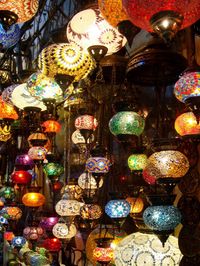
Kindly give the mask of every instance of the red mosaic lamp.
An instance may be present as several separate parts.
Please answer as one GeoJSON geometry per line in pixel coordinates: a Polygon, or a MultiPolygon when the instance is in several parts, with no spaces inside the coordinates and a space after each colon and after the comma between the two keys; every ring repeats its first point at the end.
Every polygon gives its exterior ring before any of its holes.
{"type": "Polygon", "coordinates": [[[12,182],[19,185],[26,185],[30,183],[32,178],[32,175],[27,171],[22,170],[18,170],[18,171],[13,172],[11,176],[12,182]]]}

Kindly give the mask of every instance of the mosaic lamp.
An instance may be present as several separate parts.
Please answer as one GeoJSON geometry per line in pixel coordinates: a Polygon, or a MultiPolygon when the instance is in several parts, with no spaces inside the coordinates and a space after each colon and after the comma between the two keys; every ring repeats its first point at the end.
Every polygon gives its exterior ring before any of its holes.
{"type": "Polygon", "coordinates": [[[58,238],[54,237],[50,238],[48,238],[44,240],[42,246],[46,249],[51,252],[57,252],[61,249],[62,245],[62,243],[58,238]]]}
{"type": "Polygon", "coordinates": [[[64,239],[67,238],[69,231],[67,224],[63,222],[60,222],[56,223],[53,227],[52,232],[55,237],[60,239],[64,239]]]}
{"type": "Polygon", "coordinates": [[[13,84],[9,86],[4,89],[1,96],[2,96],[2,100],[5,102],[10,105],[13,105],[11,98],[12,98],[12,93],[14,89],[18,86],[20,85],[18,84],[13,84]]]}
{"type": "Polygon", "coordinates": [[[179,30],[187,27],[191,25],[199,19],[199,15],[198,11],[200,4],[198,0],[192,0],[188,6],[188,0],[178,1],[180,0],[164,1],[155,0],[151,1],[147,0],[141,2],[140,0],[123,0],[123,5],[129,17],[133,24],[147,31],[154,31],[166,40],[171,40],[177,32],[179,30]]]}
{"type": "Polygon", "coordinates": [[[7,218],[7,219],[15,221],[19,220],[22,216],[22,211],[19,207],[15,206],[7,206],[9,207],[5,207],[0,211],[0,215],[1,213],[4,217],[4,214],[7,218]]]}
{"type": "Polygon", "coordinates": [[[9,119],[16,120],[18,119],[18,115],[13,106],[12,106],[8,104],[2,100],[2,97],[0,97],[0,119],[9,119]]]}
{"type": "Polygon", "coordinates": [[[93,132],[94,131],[95,131],[98,125],[97,119],[93,116],[91,115],[85,114],[77,117],[75,121],[75,128],[80,131],[81,135],[83,136],[85,144],[86,143],[88,143],[88,140],[91,136],[93,132]]]}
{"type": "Polygon", "coordinates": [[[23,232],[23,236],[28,240],[36,241],[43,236],[44,232],[44,229],[40,227],[32,226],[30,226],[32,227],[28,226],[24,228],[23,232]]]}
{"type": "Polygon", "coordinates": [[[40,226],[46,230],[47,231],[52,231],[53,227],[56,223],[58,223],[59,218],[55,216],[55,217],[53,216],[51,217],[43,217],[40,222],[40,226]]]}
{"type": "Polygon", "coordinates": [[[125,218],[129,215],[131,208],[130,204],[125,200],[121,199],[113,199],[115,200],[111,200],[106,204],[105,208],[105,212],[109,217],[114,218],[125,218]]]}
{"type": "Polygon", "coordinates": [[[177,133],[181,136],[190,136],[199,135],[200,133],[200,126],[198,121],[193,112],[187,112],[178,116],[175,121],[175,129],[177,133]]]}
{"type": "Polygon", "coordinates": [[[144,202],[142,198],[140,197],[130,197],[126,198],[126,200],[130,205],[131,206],[130,211],[130,215],[134,215],[142,212],[142,211],[144,207],[144,202]]]}
{"type": "Polygon", "coordinates": [[[61,124],[55,120],[46,120],[46,121],[42,123],[42,127],[44,128],[44,132],[47,133],[55,133],[55,134],[61,131],[61,124]]]}
{"type": "Polygon", "coordinates": [[[50,180],[54,180],[58,179],[58,177],[64,173],[64,169],[62,165],[58,163],[51,162],[46,164],[45,164],[43,168],[44,171],[47,176],[50,180]]]}
{"type": "Polygon", "coordinates": [[[20,236],[15,236],[11,241],[12,246],[16,248],[20,248],[24,246],[26,243],[26,239],[24,237],[20,236]]]}
{"type": "Polygon", "coordinates": [[[59,200],[55,206],[56,213],[61,216],[73,216],[80,215],[80,213],[81,203],[76,200],[61,199],[60,202],[59,200]]]}
{"type": "Polygon", "coordinates": [[[11,126],[12,120],[10,119],[3,119],[1,120],[0,118],[0,141],[5,142],[6,142],[12,137],[11,130],[11,126]]]}
{"type": "Polygon", "coordinates": [[[114,252],[114,261],[116,266],[139,265],[157,266],[164,265],[171,265],[178,266],[182,257],[181,253],[178,246],[178,239],[175,237],[170,235],[166,242],[164,248],[156,235],[152,234],[146,234],[138,232],[130,234],[126,237],[119,243],[114,252]]]}
{"type": "Polygon", "coordinates": [[[32,169],[34,167],[34,163],[32,159],[27,155],[29,154],[20,154],[16,156],[15,162],[15,166],[16,168],[21,170],[24,169],[24,170],[27,169],[32,169]]]}
{"type": "Polygon", "coordinates": [[[146,167],[147,161],[147,156],[144,154],[133,154],[128,157],[128,167],[129,167],[131,171],[138,171],[142,170],[146,167]]]}
{"type": "Polygon", "coordinates": [[[91,204],[87,203],[83,205],[80,209],[80,215],[82,219],[89,220],[94,220],[99,219],[102,215],[102,211],[101,207],[97,204],[91,204]]]}
{"type": "Polygon", "coordinates": [[[43,205],[44,205],[45,201],[45,196],[43,194],[36,192],[29,192],[25,194],[24,195],[22,198],[22,202],[25,206],[35,208],[39,207],[43,205]]]}
{"type": "Polygon", "coordinates": [[[67,37],[69,42],[74,42],[80,45],[83,49],[87,50],[88,48],[95,47],[100,47],[102,49],[102,53],[108,55],[112,54],[120,50],[126,43],[126,38],[118,32],[118,30],[111,26],[102,16],[99,9],[96,7],[91,7],[80,12],[73,16],[69,22],[67,26],[67,37]]]}
{"type": "Polygon", "coordinates": [[[31,147],[28,151],[28,156],[35,162],[43,161],[46,157],[47,151],[47,149],[41,146],[33,146],[35,147],[31,147]]]}
{"type": "Polygon", "coordinates": [[[97,239],[96,240],[97,246],[94,248],[93,253],[93,257],[95,261],[102,265],[108,265],[111,261],[113,258],[113,252],[114,252],[111,246],[111,241],[114,239],[106,238],[99,238],[97,239]]]}
{"type": "Polygon", "coordinates": [[[108,173],[110,168],[110,161],[105,157],[91,157],[87,159],[86,164],[86,169],[87,171],[95,176],[96,175],[102,175],[108,173]]]}
{"type": "Polygon", "coordinates": [[[4,28],[2,24],[0,24],[0,45],[2,45],[3,49],[10,49],[8,48],[12,47],[19,41],[20,37],[20,27],[16,24],[13,25],[6,30],[4,28]]]}
{"type": "Polygon", "coordinates": [[[14,171],[11,175],[11,179],[14,184],[22,185],[26,185],[30,183],[32,179],[32,175],[27,171],[21,170],[17,170],[19,171],[14,171]]]}

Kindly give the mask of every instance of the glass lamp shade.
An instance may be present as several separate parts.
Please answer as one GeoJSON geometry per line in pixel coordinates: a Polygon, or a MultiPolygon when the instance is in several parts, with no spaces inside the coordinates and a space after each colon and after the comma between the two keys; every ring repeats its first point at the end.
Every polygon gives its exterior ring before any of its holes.
{"type": "Polygon", "coordinates": [[[128,19],[127,15],[124,9],[122,4],[122,0],[98,0],[98,3],[99,9],[102,15],[108,23],[114,27],[116,27],[119,23],[120,22],[124,20],[128,20],[128,19]]]}
{"type": "Polygon", "coordinates": [[[116,266],[126,266],[130,264],[132,266],[137,265],[158,266],[165,265],[169,265],[178,266],[182,257],[182,255],[178,247],[178,239],[175,237],[170,235],[164,246],[162,244],[156,235],[150,234],[145,234],[138,232],[130,234],[126,237],[119,243],[114,252],[114,260],[116,266]]]}
{"type": "Polygon", "coordinates": [[[133,154],[129,156],[128,161],[128,165],[130,169],[131,170],[133,171],[142,170],[146,167],[147,161],[147,156],[144,154],[133,154]]]}
{"type": "Polygon", "coordinates": [[[49,120],[45,121],[42,125],[43,129],[44,127],[44,132],[47,133],[57,133],[61,131],[61,124],[58,122],[54,120],[49,120]]]}
{"type": "Polygon", "coordinates": [[[76,129],[82,130],[80,129],[93,130],[93,131],[97,128],[98,124],[98,123],[95,117],[91,115],[84,115],[77,117],[75,121],[75,125],[76,129]]]}
{"type": "Polygon", "coordinates": [[[95,8],[90,8],[82,11],[76,14],[69,22],[67,26],[67,37],[69,42],[74,42],[80,45],[85,51],[89,47],[95,45],[100,45],[108,48],[107,55],[112,54],[120,50],[126,43],[126,38],[118,32],[118,30],[111,26],[102,16],[99,9],[95,8]]]}
{"type": "Polygon", "coordinates": [[[22,211],[19,207],[15,206],[10,206],[8,207],[4,207],[1,211],[1,213],[6,215],[9,220],[19,220],[22,216],[22,211]]]}
{"type": "MultiPolygon", "coordinates": [[[[71,138],[73,143],[78,145],[79,144],[85,144],[86,142],[85,138],[84,138],[79,129],[75,130],[77,131],[74,131],[71,138]]],[[[94,141],[94,136],[92,133],[88,139],[87,138],[87,143],[90,143],[94,141]]]]}
{"type": "MultiPolygon", "coordinates": [[[[147,31],[152,31],[151,25],[150,24],[150,20],[152,16],[162,11],[172,11],[179,14],[183,17],[183,21],[181,26],[181,30],[182,29],[189,26],[199,19],[199,15],[198,11],[200,7],[200,4],[198,0],[192,0],[188,6],[188,0],[178,1],[180,0],[162,1],[162,2],[158,0],[151,1],[147,0],[141,2],[140,0],[123,0],[123,5],[129,17],[133,24],[147,31]]],[[[167,22],[163,25],[166,26],[167,22]]]]}
{"type": "Polygon", "coordinates": [[[175,84],[174,89],[174,93],[176,97],[179,101],[184,102],[189,98],[193,97],[197,97],[200,96],[200,81],[199,83],[200,77],[200,72],[196,72],[198,71],[194,72],[187,72],[179,78],[179,79],[175,84]]]}
{"type": "Polygon", "coordinates": [[[26,239],[24,237],[20,236],[15,236],[17,237],[14,237],[11,241],[12,246],[15,247],[19,247],[19,248],[24,246],[26,243],[26,239]]]}
{"type": "Polygon", "coordinates": [[[31,147],[28,151],[28,156],[33,160],[37,161],[44,160],[46,158],[47,150],[47,149],[41,146],[33,146],[35,147],[31,147]]]}
{"type": "Polygon", "coordinates": [[[68,76],[75,79],[72,81],[78,81],[87,77],[91,70],[95,68],[95,63],[91,56],[82,49],[79,44],[73,43],[62,43],[58,44],[53,44],[43,49],[39,57],[38,63],[40,71],[48,76],[52,76],[53,77],[58,74],[62,74],[68,76]]]}
{"type": "Polygon", "coordinates": [[[52,231],[53,228],[56,223],[58,223],[59,218],[57,217],[43,217],[40,222],[40,226],[46,230],[47,231],[52,231]]]}
{"type": "Polygon", "coordinates": [[[111,200],[107,203],[105,207],[105,211],[108,216],[112,218],[124,218],[128,216],[130,212],[131,208],[130,204],[125,200],[121,199],[117,199],[119,200],[111,200]]]}
{"type": "Polygon", "coordinates": [[[65,239],[70,239],[74,237],[76,235],[77,231],[76,226],[74,224],[70,224],[68,227],[68,231],[69,229],[67,236],[66,234],[65,239]]]}
{"type": "Polygon", "coordinates": [[[113,249],[110,247],[105,247],[107,248],[101,247],[96,247],[93,251],[93,256],[96,261],[100,263],[109,263],[113,258],[113,249]]]}
{"type": "Polygon", "coordinates": [[[38,227],[34,226],[31,227],[27,226],[29,227],[25,227],[23,231],[23,236],[28,240],[34,240],[36,241],[43,236],[44,232],[44,229],[42,227],[38,227]]]}
{"type": "Polygon", "coordinates": [[[42,246],[46,249],[51,252],[57,252],[61,249],[62,245],[62,243],[59,239],[54,237],[55,238],[48,238],[44,240],[42,246]]]}
{"type": "Polygon", "coordinates": [[[28,141],[30,147],[35,146],[45,146],[47,144],[48,140],[47,136],[43,133],[39,132],[36,132],[32,133],[30,136],[29,134],[28,141]]]}
{"type": "Polygon", "coordinates": [[[188,160],[186,156],[180,152],[175,150],[164,150],[166,151],[161,151],[153,153],[148,159],[148,161],[147,168],[149,163],[153,169],[154,167],[156,172],[156,176],[160,178],[178,178],[182,177],[186,174],[189,169],[189,164],[188,160]]]}
{"type": "Polygon", "coordinates": [[[59,200],[55,206],[55,209],[58,215],[63,216],[73,216],[80,215],[80,213],[81,203],[76,200],[72,200],[62,199],[60,201],[59,200]]]}
{"type": "Polygon", "coordinates": [[[35,192],[29,192],[25,194],[24,195],[22,198],[22,202],[25,206],[30,207],[39,207],[43,205],[44,205],[45,201],[45,196],[43,194],[35,192]]]}
{"type": "Polygon", "coordinates": [[[18,119],[18,115],[13,106],[12,106],[8,104],[2,100],[2,97],[0,97],[0,119],[11,119],[16,120],[18,119]]]}
{"type": "Polygon", "coordinates": [[[12,241],[12,240],[15,236],[13,232],[11,231],[7,231],[5,232],[4,233],[4,239],[8,241],[12,241]]]}
{"type": "Polygon", "coordinates": [[[142,171],[143,179],[150,185],[155,185],[157,178],[159,178],[159,172],[157,176],[157,170],[149,164],[148,166],[144,168],[143,173],[142,171]]]}
{"type": "Polygon", "coordinates": [[[26,185],[30,183],[32,179],[32,175],[27,171],[19,170],[18,171],[14,171],[11,175],[11,179],[13,183],[20,185],[26,185]]]}
{"type": "Polygon", "coordinates": [[[88,173],[84,173],[80,175],[78,179],[78,185],[83,189],[94,189],[101,188],[103,185],[103,179],[102,177],[98,183],[97,183],[96,179],[91,175],[93,174],[88,173]]]}
{"type": "Polygon", "coordinates": [[[146,208],[143,213],[143,219],[145,223],[150,229],[158,231],[163,231],[174,230],[174,229],[181,221],[181,214],[178,208],[172,205],[164,205],[162,206],[151,206],[146,208]]]}
{"type": "Polygon", "coordinates": [[[77,200],[81,198],[83,193],[82,189],[79,185],[71,184],[67,184],[66,186],[61,189],[61,194],[69,195],[69,198],[75,199],[77,200]]]}
{"type": "Polygon", "coordinates": [[[2,48],[7,49],[13,46],[19,41],[20,37],[20,28],[17,23],[11,26],[6,30],[3,28],[2,24],[0,24],[0,44],[4,47],[2,48]]]}
{"type": "Polygon", "coordinates": [[[86,164],[86,169],[89,173],[98,174],[105,174],[109,172],[110,166],[110,162],[107,158],[103,157],[91,157],[87,159],[86,164]]]}
{"type": "Polygon", "coordinates": [[[55,99],[56,101],[60,101],[62,98],[62,90],[53,78],[48,77],[40,72],[32,74],[28,79],[26,84],[28,92],[34,97],[38,100],[41,101],[45,99],[55,99]]]}
{"type": "Polygon", "coordinates": [[[184,113],[177,117],[175,121],[175,129],[178,134],[182,136],[193,135],[199,135],[200,133],[200,126],[193,112],[186,112],[188,113],[184,113]]]}
{"type": "Polygon", "coordinates": [[[11,137],[12,136],[11,133],[11,125],[10,127],[9,122],[7,123],[0,119],[1,120],[0,123],[0,141],[4,142],[8,141],[11,137]]]}
{"type": "Polygon", "coordinates": [[[20,167],[24,167],[22,166],[29,167],[31,170],[34,166],[34,163],[32,159],[27,155],[29,154],[20,154],[22,155],[17,155],[15,161],[15,166],[20,167]]]}
{"type": "Polygon", "coordinates": [[[55,176],[58,177],[63,174],[64,170],[63,166],[61,164],[52,162],[50,163],[48,163],[44,165],[43,169],[47,176],[50,178],[55,176]]]}
{"type": "Polygon", "coordinates": [[[144,203],[142,199],[143,198],[137,197],[138,198],[134,197],[130,197],[126,198],[126,201],[130,204],[131,208],[130,210],[130,214],[137,214],[141,212],[142,212],[142,211],[144,207],[144,203]]]}
{"type": "Polygon", "coordinates": [[[46,110],[46,106],[42,102],[38,100],[34,97],[33,98],[27,89],[27,87],[26,83],[24,83],[20,85],[15,87],[12,93],[11,100],[14,105],[18,108],[22,110],[26,107],[37,107],[44,111],[46,110]]]}
{"type": "Polygon", "coordinates": [[[59,238],[63,239],[67,238],[69,232],[68,227],[65,223],[56,223],[53,228],[52,231],[53,235],[57,238],[59,238]]]}
{"type": "Polygon", "coordinates": [[[102,215],[102,210],[100,206],[96,204],[84,204],[80,209],[80,217],[81,215],[82,219],[91,220],[99,219],[102,215]]]}
{"type": "Polygon", "coordinates": [[[134,135],[139,136],[143,132],[145,124],[145,122],[143,118],[135,112],[131,111],[122,111],[117,113],[111,118],[111,119],[109,122],[109,128],[112,134],[115,135],[119,135],[123,134],[134,135]]]}
{"type": "Polygon", "coordinates": [[[15,192],[14,188],[7,186],[6,186],[0,189],[0,197],[2,197],[6,200],[13,200],[15,197],[15,192]]]}
{"type": "Polygon", "coordinates": [[[17,22],[20,23],[25,22],[31,19],[36,13],[38,9],[39,4],[39,0],[20,0],[16,2],[15,0],[6,0],[1,3],[1,10],[8,10],[14,13],[18,16],[18,18],[17,22]]]}
{"type": "Polygon", "coordinates": [[[18,86],[20,85],[18,84],[14,84],[12,85],[11,85],[3,90],[2,94],[1,97],[2,95],[2,100],[8,104],[11,105],[13,105],[11,98],[12,98],[12,93],[14,89],[18,86]]]}

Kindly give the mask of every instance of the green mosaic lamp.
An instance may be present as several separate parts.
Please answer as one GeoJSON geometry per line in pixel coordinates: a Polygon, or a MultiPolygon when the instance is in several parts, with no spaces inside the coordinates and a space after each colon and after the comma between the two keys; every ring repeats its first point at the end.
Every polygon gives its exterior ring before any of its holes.
{"type": "Polygon", "coordinates": [[[128,157],[128,167],[129,167],[131,171],[138,171],[142,170],[146,167],[147,163],[147,156],[144,154],[133,154],[128,157]]]}

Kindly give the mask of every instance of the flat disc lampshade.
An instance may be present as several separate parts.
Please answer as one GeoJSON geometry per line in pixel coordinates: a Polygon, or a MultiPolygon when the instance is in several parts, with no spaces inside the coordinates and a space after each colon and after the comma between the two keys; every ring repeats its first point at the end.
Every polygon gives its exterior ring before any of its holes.
{"type": "Polygon", "coordinates": [[[112,54],[120,50],[126,43],[126,38],[118,32],[118,30],[111,26],[102,16],[98,8],[89,8],[76,14],[69,22],[67,28],[67,37],[69,42],[74,42],[80,45],[83,49],[87,50],[87,48],[94,45],[98,45],[105,46],[108,50],[106,55],[112,54]]]}
{"type": "Polygon", "coordinates": [[[152,31],[152,29],[149,20],[150,22],[151,17],[157,13],[161,11],[173,11],[178,13],[183,16],[183,21],[181,27],[181,29],[185,28],[189,26],[198,20],[200,17],[199,11],[200,7],[200,2],[197,0],[190,0],[192,1],[184,0],[174,0],[168,1],[152,0],[154,1],[146,0],[141,1],[139,0],[123,0],[123,5],[129,17],[133,24],[147,31],[152,31]]]}

